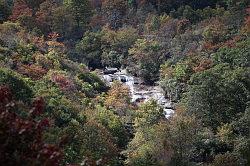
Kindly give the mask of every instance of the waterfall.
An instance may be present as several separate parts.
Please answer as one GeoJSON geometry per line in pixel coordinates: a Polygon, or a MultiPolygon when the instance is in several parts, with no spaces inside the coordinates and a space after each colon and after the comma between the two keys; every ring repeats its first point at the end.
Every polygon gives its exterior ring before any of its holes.
{"type": "Polygon", "coordinates": [[[140,85],[140,79],[136,77],[129,75],[126,70],[117,71],[118,71],[112,74],[101,74],[101,76],[106,83],[110,85],[111,85],[114,80],[117,80],[125,84],[129,88],[131,96],[131,102],[136,102],[141,101],[146,102],[151,99],[152,99],[156,100],[159,105],[163,107],[164,111],[164,114],[166,118],[170,117],[174,112],[173,106],[171,102],[165,98],[163,89],[159,86],[152,86],[140,85]]]}

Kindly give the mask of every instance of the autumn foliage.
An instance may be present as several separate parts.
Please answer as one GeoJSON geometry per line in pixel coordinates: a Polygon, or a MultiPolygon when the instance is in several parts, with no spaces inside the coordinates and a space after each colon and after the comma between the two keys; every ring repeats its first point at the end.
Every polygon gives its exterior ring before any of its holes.
{"type": "Polygon", "coordinates": [[[244,28],[242,29],[248,33],[250,33],[250,7],[246,9],[247,15],[245,19],[245,23],[244,21],[245,25],[244,28]]]}
{"type": "Polygon", "coordinates": [[[120,111],[125,109],[128,108],[129,103],[130,99],[129,95],[129,91],[128,87],[125,86],[118,82],[117,82],[115,83],[114,83],[108,93],[105,101],[105,105],[110,108],[112,108],[120,111]]]}
{"type": "Polygon", "coordinates": [[[51,77],[51,81],[58,85],[62,90],[66,91],[73,90],[74,88],[74,83],[67,77],[62,74],[54,73],[52,73],[51,77]]]}
{"type": "Polygon", "coordinates": [[[1,86],[0,89],[0,160],[1,164],[8,165],[41,165],[52,166],[59,165],[59,162],[62,158],[62,154],[59,148],[55,145],[46,144],[43,140],[43,135],[46,130],[49,126],[49,120],[46,118],[41,118],[44,108],[45,104],[43,98],[37,98],[34,102],[32,107],[22,113],[19,104],[14,100],[10,89],[5,86],[1,86]],[[25,114],[26,116],[22,115],[25,114]]]}
{"type": "Polygon", "coordinates": [[[189,165],[218,166],[224,165],[241,166],[250,165],[249,117],[250,113],[249,92],[250,32],[250,0],[244,0],[0,0],[0,165],[7,166],[64,166],[69,165],[98,166],[185,166],[189,165]]]}
{"type": "Polygon", "coordinates": [[[30,16],[31,18],[32,14],[32,9],[29,8],[27,4],[26,4],[24,0],[17,0],[19,1],[15,1],[12,12],[12,14],[9,19],[12,21],[16,21],[17,20],[22,16],[30,16]]]}
{"type": "Polygon", "coordinates": [[[18,72],[31,78],[35,80],[41,79],[47,72],[48,71],[44,69],[40,66],[36,65],[31,64],[33,65],[19,65],[18,70],[18,72]]]}

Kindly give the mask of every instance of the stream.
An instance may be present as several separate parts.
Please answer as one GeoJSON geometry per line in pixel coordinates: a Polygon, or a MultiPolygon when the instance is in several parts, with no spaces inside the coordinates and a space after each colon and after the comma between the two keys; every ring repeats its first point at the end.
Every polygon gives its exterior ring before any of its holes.
{"type": "Polygon", "coordinates": [[[105,82],[109,85],[111,85],[113,81],[117,80],[128,86],[131,95],[131,99],[133,103],[137,103],[138,104],[142,102],[146,102],[150,100],[156,100],[159,105],[164,109],[164,114],[166,118],[170,117],[174,112],[173,103],[165,98],[163,89],[159,86],[150,86],[143,84],[143,81],[139,78],[129,75],[126,70],[119,70],[115,68],[105,68],[107,69],[102,72],[101,76],[105,82]]]}

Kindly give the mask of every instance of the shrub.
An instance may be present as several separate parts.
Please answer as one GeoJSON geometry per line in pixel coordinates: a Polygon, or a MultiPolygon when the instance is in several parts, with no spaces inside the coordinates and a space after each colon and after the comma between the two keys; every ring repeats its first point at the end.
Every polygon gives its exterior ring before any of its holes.
{"type": "Polygon", "coordinates": [[[15,114],[15,110],[19,110],[15,100],[13,100],[11,94],[10,89],[4,86],[0,86],[0,127],[0,162],[5,165],[35,165],[58,166],[62,158],[62,154],[60,149],[55,145],[47,144],[43,141],[43,137],[45,130],[49,127],[49,123],[48,119],[44,118],[36,119],[42,115],[44,107],[44,102],[42,98],[39,98],[34,101],[33,105],[29,110],[25,110],[29,117],[26,118],[21,116],[19,112],[15,114]]]}
{"type": "Polygon", "coordinates": [[[17,74],[9,70],[2,68],[0,68],[0,85],[4,85],[9,86],[12,92],[15,97],[15,99],[23,101],[30,101],[33,96],[34,95],[32,90],[31,89],[31,88],[27,82],[27,81],[17,74]]]}
{"type": "Polygon", "coordinates": [[[98,92],[102,92],[107,90],[107,86],[105,84],[95,73],[91,72],[87,73],[83,73],[78,76],[78,78],[84,82],[86,82],[90,84],[94,89],[94,90],[98,92]]]}

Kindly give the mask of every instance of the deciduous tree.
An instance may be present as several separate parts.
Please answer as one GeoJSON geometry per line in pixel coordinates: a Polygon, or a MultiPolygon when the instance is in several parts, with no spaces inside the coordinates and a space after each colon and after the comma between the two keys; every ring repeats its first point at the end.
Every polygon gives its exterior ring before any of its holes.
{"type": "Polygon", "coordinates": [[[43,114],[44,106],[44,101],[41,97],[35,100],[32,107],[28,110],[24,110],[11,98],[13,97],[11,91],[8,87],[4,86],[0,86],[0,127],[0,132],[0,148],[1,146],[0,155],[0,162],[6,165],[25,165],[29,164],[40,165],[40,164],[48,166],[59,165],[60,161],[63,158],[62,153],[59,147],[51,144],[47,144],[43,141],[43,137],[46,130],[49,126],[49,120],[44,118],[40,118],[40,120],[37,118],[43,114]],[[25,117],[21,114],[28,115],[25,117]]]}

